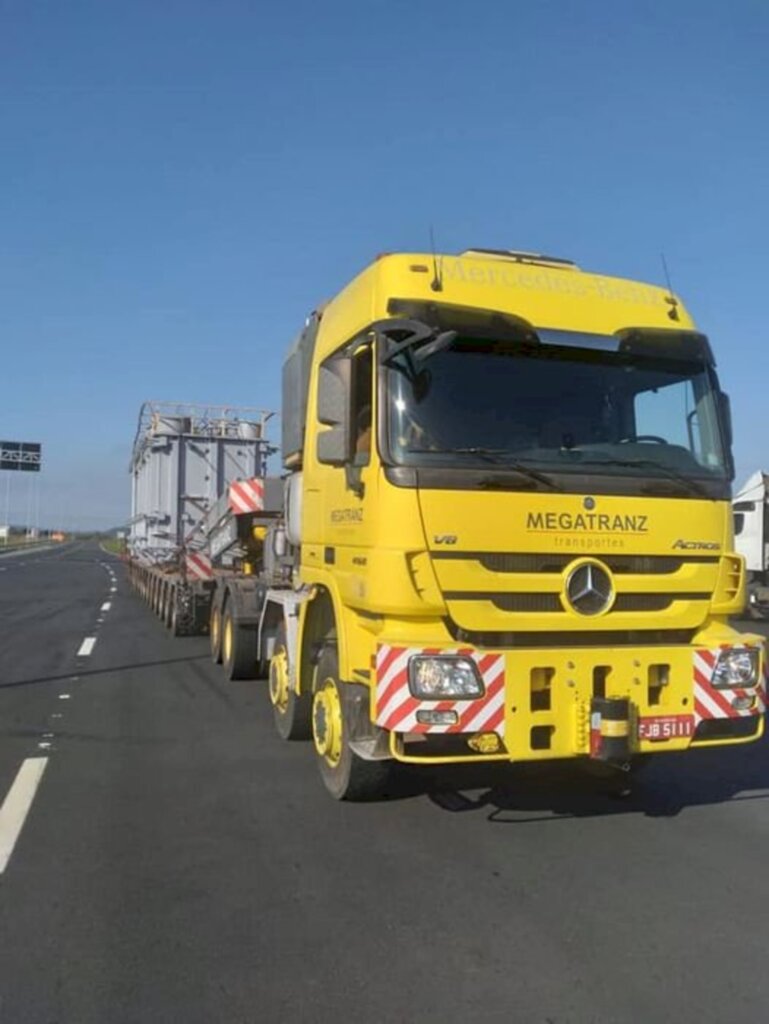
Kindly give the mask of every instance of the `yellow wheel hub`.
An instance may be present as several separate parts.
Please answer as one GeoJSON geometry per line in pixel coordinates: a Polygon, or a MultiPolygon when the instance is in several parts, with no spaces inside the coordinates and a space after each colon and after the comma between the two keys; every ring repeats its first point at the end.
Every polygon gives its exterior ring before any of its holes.
{"type": "Polygon", "coordinates": [[[341,701],[337,687],[333,679],[327,679],[315,694],[313,704],[313,738],[316,751],[333,767],[339,763],[342,751],[343,723],[341,701]]]}
{"type": "Polygon", "coordinates": [[[288,659],[285,648],[281,647],[276,649],[270,661],[269,682],[270,699],[274,707],[281,713],[285,713],[288,705],[289,691],[289,682],[288,659]]]}
{"type": "Polygon", "coordinates": [[[226,662],[230,661],[233,647],[233,632],[232,621],[230,618],[226,618],[224,623],[223,636],[223,657],[226,662]]]}
{"type": "Polygon", "coordinates": [[[221,622],[220,617],[220,613],[217,609],[212,615],[211,624],[211,635],[212,643],[214,647],[218,646],[220,639],[221,622]]]}

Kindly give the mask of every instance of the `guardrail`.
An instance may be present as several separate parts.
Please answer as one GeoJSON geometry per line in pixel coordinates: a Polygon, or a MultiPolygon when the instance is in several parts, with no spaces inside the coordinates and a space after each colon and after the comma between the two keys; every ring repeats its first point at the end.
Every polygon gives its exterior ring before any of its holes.
{"type": "Polygon", "coordinates": [[[0,558],[3,554],[10,553],[17,553],[21,551],[34,550],[43,547],[51,546],[54,542],[47,538],[43,539],[7,544],[0,543],[0,558]]]}

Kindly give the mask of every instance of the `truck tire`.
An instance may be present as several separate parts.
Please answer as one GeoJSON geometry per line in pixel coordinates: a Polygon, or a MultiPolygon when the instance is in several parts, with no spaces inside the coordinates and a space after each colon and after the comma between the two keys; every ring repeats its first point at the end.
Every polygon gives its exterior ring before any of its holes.
{"type": "Polygon", "coordinates": [[[163,624],[167,630],[171,630],[171,612],[173,607],[174,595],[173,587],[169,584],[166,593],[166,605],[163,616],[163,624]]]}
{"type": "Polygon", "coordinates": [[[182,623],[178,603],[178,595],[175,586],[171,591],[169,599],[170,606],[169,617],[169,629],[172,636],[177,637],[183,635],[182,623]]]}
{"type": "Polygon", "coordinates": [[[216,596],[214,596],[211,603],[211,608],[209,629],[210,651],[212,661],[216,664],[221,664],[222,660],[222,612],[221,605],[216,596]]]}
{"type": "Polygon", "coordinates": [[[349,714],[344,692],[344,686],[339,679],[337,649],[328,644],[321,653],[316,670],[312,717],[313,737],[321,777],[328,792],[337,800],[366,801],[381,799],[386,795],[391,768],[390,760],[364,760],[353,751],[349,744],[349,714]]]}
{"type": "Polygon", "coordinates": [[[225,604],[222,616],[222,662],[225,674],[229,680],[253,679],[256,674],[256,645],[257,635],[255,630],[246,630],[240,627],[232,600],[225,604]]]}
{"type": "Polygon", "coordinates": [[[282,622],[278,628],[273,652],[268,671],[270,700],[272,704],[275,727],[279,736],[285,741],[304,741],[312,738],[312,694],[297,694],[289,685],[288,660],[285,627],[282,622]]]}

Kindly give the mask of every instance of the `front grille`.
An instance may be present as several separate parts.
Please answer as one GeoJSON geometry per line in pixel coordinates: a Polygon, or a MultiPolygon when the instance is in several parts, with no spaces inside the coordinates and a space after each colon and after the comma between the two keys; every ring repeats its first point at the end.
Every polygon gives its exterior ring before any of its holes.
{"type": "MultiPolygon", "coordinates": [[[[563,612],[563,607],[557,594],[541,593],[513,593],[509,594],[479,595],[473,594],[460,596],[465,600],[490,599],[495,606],[501,610],[511,612],[540,612],[544,613],[563,612]]],[[[453,595],[447,595],[447,599],[453,599],[453,595]]]]}
{"type": "MultiPolygon", "coordinates": [[[[560,573],[580,555],[576,553],[567,554],[515,553],[475,553],[435,552],[433,557],[441,559],[449,558],[476,561],[489,571],[504,573],[560,573]]],[[[605,555],[601,553],[594,556],[616,574],[659,575],[672,574],[680,570],[685,563],[717,563],[718,557],[700,556],[683,558],[670,556],[626,555],[605,555]]]]}
{"type": "MultiPolygon", "coordinates": [[[[563,613],[567,610],[562,603],[558,593],[510,593],[504,594],[489,592],[447,592],[444,597],[449,601],[488,601],[501,611],[520,613],[563,613]]],[[[660,594],[646,593],[619,593],[609,613],[618,612],[665,611],[673,602],[683,600],[709,600],[709,593],[690,593],[677,592],[660,594]]]]}
{"type": "Polygon", "coordinates": [[[687,593],[677,592],[675,593],[649,594],[643,593],[639,594],[625,593],[617,595],[611,610],[619,612],[654,611],[662,611],[668,609],[673,602],[683,600],[708,600],[710,595],[706,593],[687,593]]]}
{"type": "MultiPolygon", "coordinates": [[[[491,629],[518,637],[520,627],[527,632],[558,627],[574,614],[562,591],[566,572],[582,556],[575,552],[441,552],[433,552],[435,570],[450,614],[462,628],[470,631],[491,629]]],[[[640,631],[654,623],[654,615],[670,615],[669,628],[679,630],[693,628],[704,621],[717,578],[720,556],[654,555],[595,552],[594,561],[606,566],[613,579],[616,593],[613,603],[605,615],[585,618],[584,630],[634,625],[640,631]]]]}

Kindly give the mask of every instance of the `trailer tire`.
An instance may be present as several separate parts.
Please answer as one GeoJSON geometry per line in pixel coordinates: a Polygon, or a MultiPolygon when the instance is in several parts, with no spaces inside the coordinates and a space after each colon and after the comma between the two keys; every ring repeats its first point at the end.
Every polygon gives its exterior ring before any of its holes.
{"type": "Polygon", "coordinates": [[[255,630],[247,630],[239,626],[237,614],[234,610],[234,602],[230,600],[225,604],[222,616],[222,662],[225,674],[229,680],[253,679],[256,674],[257,635],[255,630]]]}
{"type": "Polygon", "coordinates": [[[288,669],[288,658],[285,625],[281,622],[277,629],[272,657],[269,662],[268,676],[269,680],[269,692],[276,731],[284,741],[305,741],[312,738],[312,694],[297,694],[295,690],[289,686],[288,669]]]}
{"type": "Polygon", "coordinates": [[[170,583],[166,590],[163,619],[162,621],[166,628],[170,630],[172,621],[172,611],[174,596],[174,588],[170,583]]]}
{"type": "Polygon", "coordinates": [[[176,588],[171,589],[170,600],[170,610],[168,619],[170,632],[172,636],[177,637],[182,635],[182,630],[179,612],[176,588]]]}
{"type": "Polygon", "coordinates": [[[382,799],[386,794],[391,772],[391,762],[387,760],[365,760],[355,753],[349,743],[349,705],[345,699],[344,684],[339,681],[338,656],[335,645],[327,644],[320,655],[316,669],[312,717],[313,738],[321,777],[327,790],[335,799],[361,802],[382,799]]]}
{"type": "Polygon", "coordinates": [[[211,603],[211,607],[209,629],[210,651],[212,661],[216,664],[222,664],[222,609],[219,601],[214,597],[211,603]]]}

